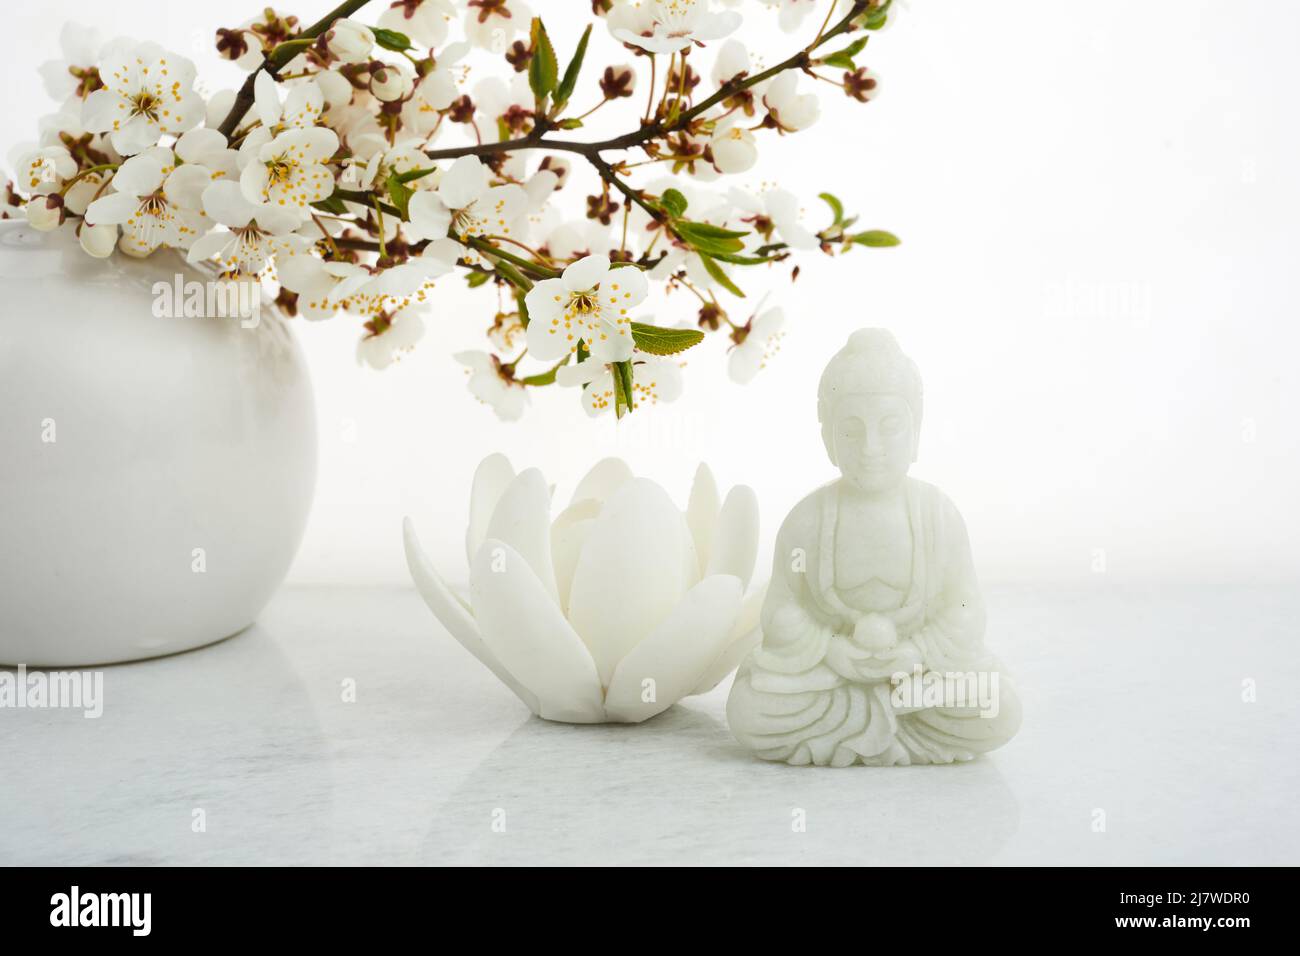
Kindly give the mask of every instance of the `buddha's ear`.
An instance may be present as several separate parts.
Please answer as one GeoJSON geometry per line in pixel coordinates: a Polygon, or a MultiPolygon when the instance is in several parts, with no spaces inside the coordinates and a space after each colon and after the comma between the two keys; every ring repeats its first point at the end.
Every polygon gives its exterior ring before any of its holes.
{"type": "Polygon", "coordinates": [[[821,427],[821,434],[828,457],[833,465],[838,467],[833,443],[832,416],[830,412],[829,404],[824,397],[819,396],[817,406],[818,421],[821,427]]]}

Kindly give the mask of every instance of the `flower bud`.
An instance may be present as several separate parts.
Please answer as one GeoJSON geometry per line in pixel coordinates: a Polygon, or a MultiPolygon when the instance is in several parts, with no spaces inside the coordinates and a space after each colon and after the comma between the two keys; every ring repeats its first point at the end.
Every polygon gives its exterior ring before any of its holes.
{"type": "Polygon", "coordinates": [[[401,100],[410,95],[413,89],[413,79],[407,74],[396,67],[387,65],[372,69],[369,90],[379,100],[385,102],[395,102],[401,100]]]}
{"type": "Polygon", "coordinates": [[[330,53],[344,63],[358,63],[368,61],[375,42],[373,32],[364,25],[348,19],[338,19],[325,34],[326,46],[330,53]]]}
{"type": "Polygon", "coordinates": [[[63,221],[64,208],[62,197],[57,194],[52,194],[48,196],[38,196],[30,200],[26,205],[24,210],[27,221],[35,229],[39,231],[51,231],[58,227],[63,221]]]}
{"type": "Polygon", "coordinates": [[[83,250],[93,257],[98,258],[107,258],[113,251],[117,244],[118,238],[118,227],[114,224],[105,224],[91,225],[83,222],[78,234],[79,242],[83,250]]]}

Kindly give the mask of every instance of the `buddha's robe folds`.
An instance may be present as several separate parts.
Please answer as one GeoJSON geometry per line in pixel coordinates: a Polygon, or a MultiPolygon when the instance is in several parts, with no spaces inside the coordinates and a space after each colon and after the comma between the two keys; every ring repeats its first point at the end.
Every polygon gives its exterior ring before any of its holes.
{"type": "Polygon", "coordinates": [[[909,477],[906,481],[906,506],[912,534],[911,580],[898,608],[867,611],[849,606],[835,587],[836,535],[840,497],[838,482],[819,489],[796,505],[778,533],[772,579],[762,614],[763,640],[738,671],[728,703],[728,721],[737,738],[761,757],[801,765],[899,765],[967,760],[1009,741],[1020,725],[1021,710],[1010,684],[984,646],[984,610],[976,582],[965,526],[955,507],[937,488],[909,477]],[[918,663],[922,672],[996,675],[997,712],[977,705],[920,707],[914,698],[901,707],[891,696],[891,676],[899,672],[915,674],[918,663]],[[853,643],[855,623],[868,613],[882,613],[893,621],[899,643],[890,651],[871,651],[853,643]]]}

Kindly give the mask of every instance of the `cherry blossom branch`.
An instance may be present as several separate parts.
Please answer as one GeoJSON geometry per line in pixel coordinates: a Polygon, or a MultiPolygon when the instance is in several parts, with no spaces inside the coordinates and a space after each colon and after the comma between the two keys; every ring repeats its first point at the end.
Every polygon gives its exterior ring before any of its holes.
{"type": "Polygon", "coordinates": [[[505,152],[533,149],[573,152],[588,158],[602,150],[627,150],[659,137],[689,128],[693,121],[713,107],[731,97],[790,69],[806,69],[813,62],[812,52],[833,38],[850,31],[854,20],[871,7],[871,0],[855,0],[852,6],[840,20],[811,44],[772,67],[759,73],[734,78],[722,84],[715,93],[670,122],[659,120],[643,126],[638,130],[602,141],[582,142],[546,138],[540,127],[526,136],[492,143],[484,143],[425,151],[430,159],[453,159],[469,155],[483,157],[505,152]]]}
{"type": "Polygon", "coordinates": [[[291,60],[314,40],[331,27],[337,19],[348,17],[366,4],[370,0],[346,0],[319,21],[306,29],[292,39],[279,45],[265,57],[261,65],[250,73],[238,92],[230,112],[218,129],[229,141],[240,122],[253,105],[256,76],[264,71],[274,77],[291,60]]]}

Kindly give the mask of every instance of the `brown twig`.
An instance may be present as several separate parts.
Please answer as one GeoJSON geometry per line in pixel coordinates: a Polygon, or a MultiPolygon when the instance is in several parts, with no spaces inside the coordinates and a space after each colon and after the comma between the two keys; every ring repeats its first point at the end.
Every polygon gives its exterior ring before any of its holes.
{"type": "Polygon", "coordinates": [[[304,30],[298,35],[276,47],[246,79],[237,94],[231,110],[218,129],[229,141],[240,122],[254,103],[256,77],[262,70],[275,77],[279,70],[310,44],[305,45],[301,42],[314,40],[327,30],[337,19],[346,18],[366,4],[369,0],[346,0],[319,21],[304,30]]]}

